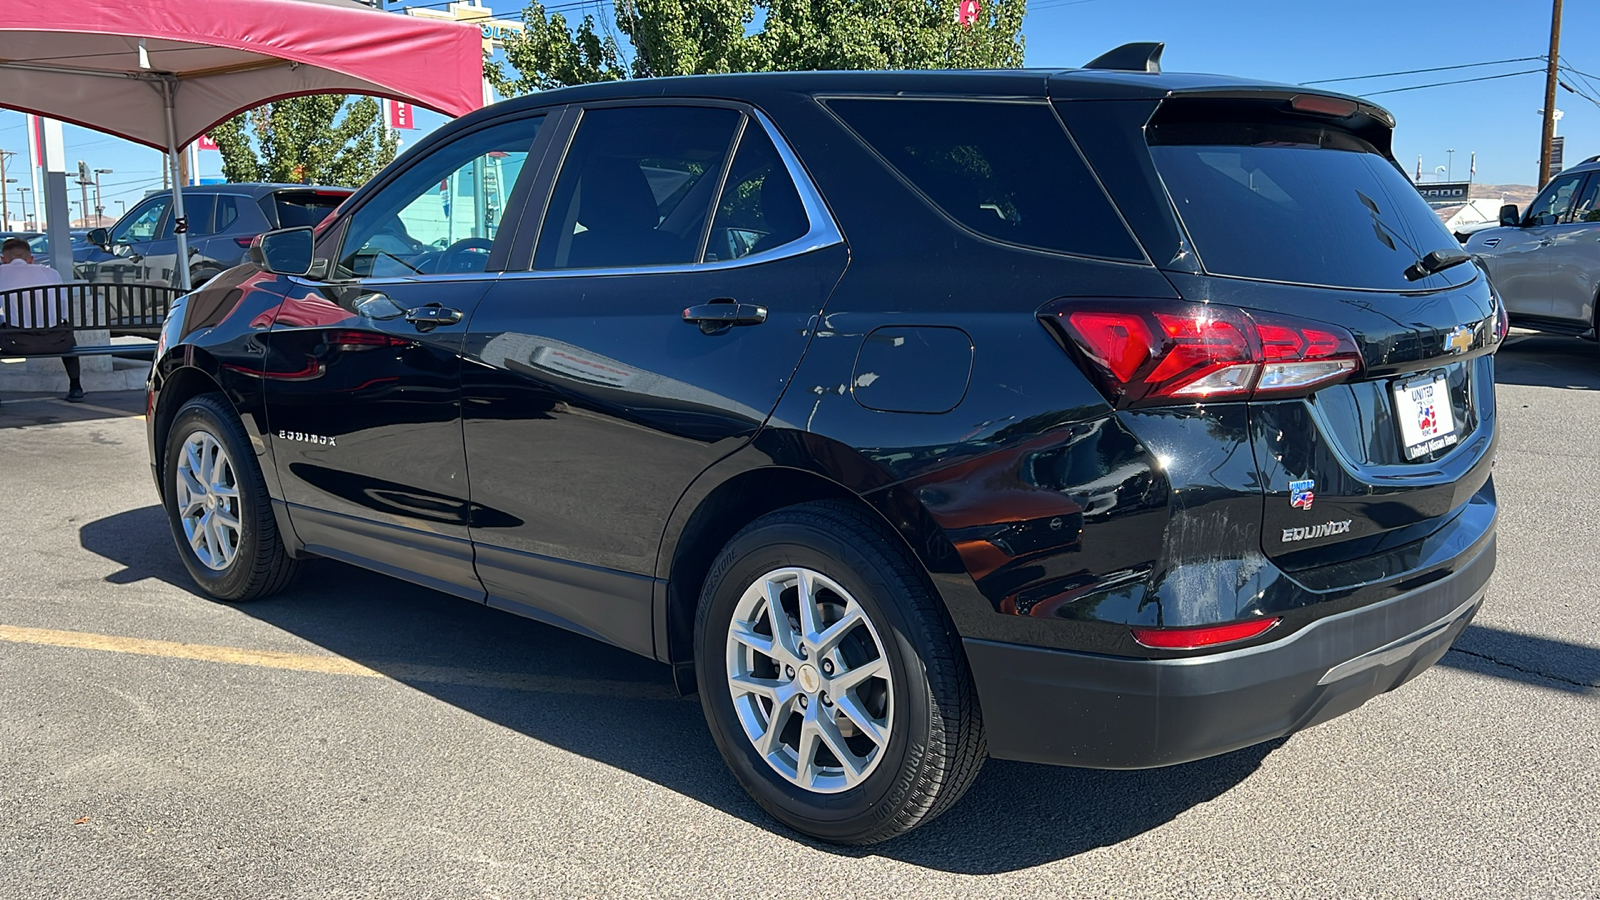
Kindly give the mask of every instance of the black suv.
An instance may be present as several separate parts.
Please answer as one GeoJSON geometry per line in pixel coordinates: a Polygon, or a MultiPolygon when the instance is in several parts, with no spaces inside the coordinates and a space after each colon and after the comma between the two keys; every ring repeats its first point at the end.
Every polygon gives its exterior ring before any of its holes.
{"type": "MultiPolygon", "coordinates": [[[[284,184],[239,184],[195,185],[184,189],[184,211],[189,222],[188,242],[191,284],[198,286],[217,274],[240,263],[254,237],[269,230],[318,224],[353,192],[350,188],[284,184]]],[[[81,281],[177,284],[175,218],[171,212],[172,191],[164,190],[150,193],[108,229],[94,229],[86,234],[87,249],[75,248],[76,266],[81,281]]]]}
{"type": "Polygon", "coordinates": [[[671,664],[684,691],[698,691],[713,737],[737,778],[778,820],[824,840],[862,844],[897,835],[951,807],[987,756],[1109,769],[1163,766],[1237,749],[1322,722],[1406,681],[1439,659],[1478,609],[1496,557],[1494,353],[1506,324],[1492,292],[1390,157],[1390,114],[1358,100],[1302,88],[1148,71],[1148,49],[1075,71],[757,74],[613,83],[541,93],[476,112],[429,136],[318,227],[265,234],[251,257],[173,310],[149,384],[151,461],[183,561],[202,589],[226,601],[257,598],[287,586],[300,558],[331,557],[570,629],[671,664]]]}

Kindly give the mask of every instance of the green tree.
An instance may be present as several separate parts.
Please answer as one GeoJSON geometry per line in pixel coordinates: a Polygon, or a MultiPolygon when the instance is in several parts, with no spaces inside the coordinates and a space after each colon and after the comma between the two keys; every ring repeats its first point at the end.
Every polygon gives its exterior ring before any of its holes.
{"type": "Polygon", "coordinates": [[[615,0],[614,25],[587,15],[575,26],[537,2],[523,10],[524,32],[505,41],[510,73],[497,63],[486,63],[485,74],[500,93],[510,96],[563,86],[635,77],[738,72],[846,69],[1006,68],[1023,65],[1024,41],[1020,31],[1027,0],[980,0],[977,20],[969,26],[955,22],[958,0],[615,0]]]}
{"type": "Polygon", "coordinates": [[[388,131],[381,117],[381,106],[375,98],[338,95],[312,95],[273,102],[238,115],[210,130],[223,159],[223,175],[229,182],[275,182],[359,186],[395,158],[399,139],[388,131]]]}

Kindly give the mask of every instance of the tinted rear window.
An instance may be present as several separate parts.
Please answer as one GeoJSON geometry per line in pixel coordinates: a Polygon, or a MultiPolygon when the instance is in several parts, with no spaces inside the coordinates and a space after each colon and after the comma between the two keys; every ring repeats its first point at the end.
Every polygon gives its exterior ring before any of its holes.
{"type": "Polygon", "coordinates": [[[275,204],[280,228],[316,226],[348,196],[341,193],[298,192],[281,192],[273,195],[270,202],[275,204]]]}
{"type": "Polygon", "coordinates": [[[1393,163],[1366,142],[1346,132],[1313,124],[1159,121],[1148,129],[1153,159],[1206,272],[1262,280],[1365,289],[1416,290],[1464,283],[1475,276],[1474,266],[1459,266],[1412,283],[1402,273],[1423,255],[1434,250],[1460,251],[1460,246],[1393,163]]]}
{"type": "Polygon", "coordinates": [[[1143,255],[1048,106],[1043,103],[1003,103],[960,101],[885,99],[834,99],[826,104],[944,214],[977,233],[1005,242],[1034,248],[1124,260],[1143,260],[1143,255]]]}

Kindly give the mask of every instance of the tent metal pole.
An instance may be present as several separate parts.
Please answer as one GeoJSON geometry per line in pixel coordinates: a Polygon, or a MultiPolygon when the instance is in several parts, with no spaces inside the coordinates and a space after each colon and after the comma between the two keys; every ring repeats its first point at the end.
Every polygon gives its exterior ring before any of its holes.
{"type": "Polygon", "coordinates": [[[190,273],[187,231],[188,224],[184,206],[179,157],[180,150],[177,146],[175,119],[175,94],[178,81],[174,78],[166,78],[161,81],[165,112],[168,160],[172,176],[173,192],[172,210],[176,248],[175,274],[179,288],[185,291],[192,290],[190,273]]]}

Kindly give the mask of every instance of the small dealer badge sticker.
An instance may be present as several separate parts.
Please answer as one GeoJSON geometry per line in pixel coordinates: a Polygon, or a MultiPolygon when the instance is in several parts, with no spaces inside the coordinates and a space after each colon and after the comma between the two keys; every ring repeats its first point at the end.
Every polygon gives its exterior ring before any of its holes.
{"type": "Polygon", "coordinates": [[[1290,497],[1290,504],[1293,509],[1311,510],[1314,499],[1314,480],[1313,479],[1289,481],[1290,497]]]}

